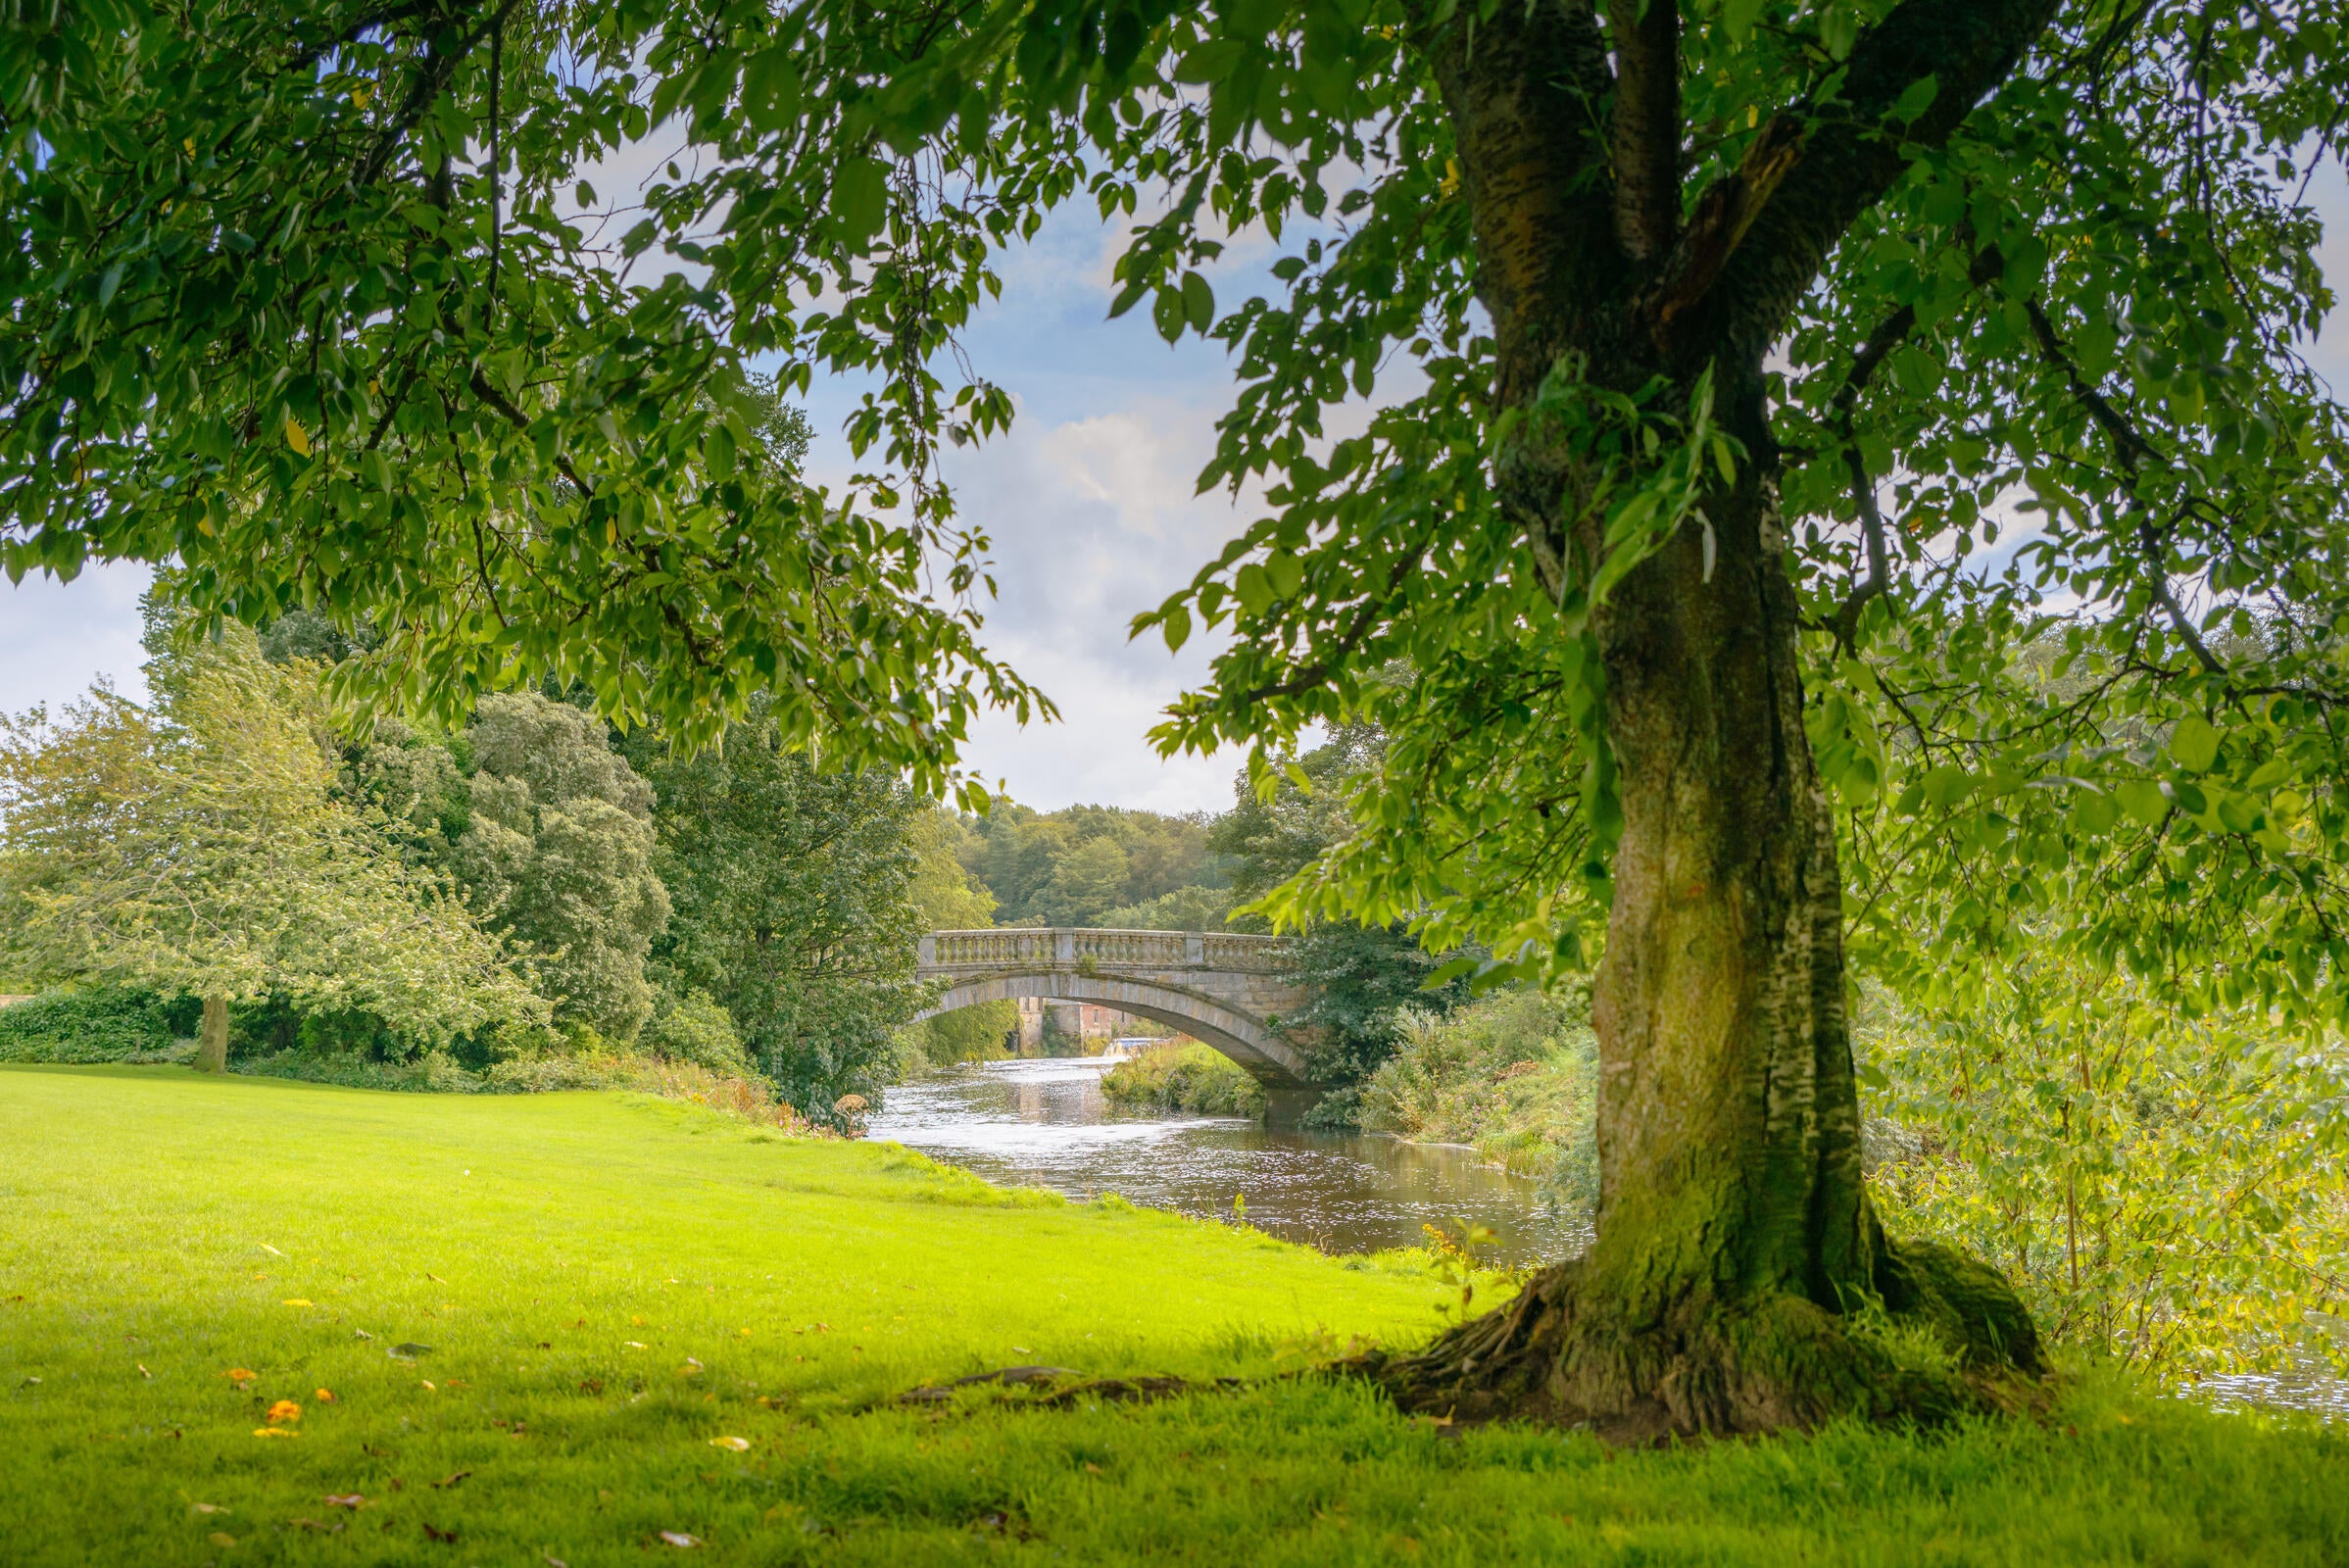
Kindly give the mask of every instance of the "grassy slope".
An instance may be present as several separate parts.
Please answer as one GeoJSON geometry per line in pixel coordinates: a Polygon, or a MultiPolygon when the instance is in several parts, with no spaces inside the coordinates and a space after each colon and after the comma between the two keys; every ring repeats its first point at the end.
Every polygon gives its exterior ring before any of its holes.
{"type": "Polygon", "coordinates": [[[857,1411],[907,1385],[1018,1361],[1052,1361],[1095,1372],[1260,1373],[1291,1364],[1324,1333],[1414,1337],[1434,1324],[1428,1282],[1158,1214],[1023,1200],[884,1148],[778,1142],[698,1110],[604,1096],[471,1098],[377,1095],[268,1080],[195,1081],[183,1069],[0,1069],[0,1558],[13,1563],[641,1563],[665,1530],[694,1534],[711,1562],[1190,1559],[1222,1562],[2188,1563],[2349,1561],[2349,1437],[2083,1392],[2048,1427],[2003,1423],[1927,1439],[1838,1429],[1817,1439],[1609,1457],[1584,1439],[1517,1430],[1455,1435],[1402,1421],[1355,1386],[1306,1379],[1137,1409],[857,1411]],[[256,1438],[271,1400],[303,1404],[298,1439],[256,1438]],[[384,1353],[404,1340],[435,1347],[411,1364],[384,1353]],[[354,1491],[371,1500],[354,1515],[320,1499],[354,1491]]]}

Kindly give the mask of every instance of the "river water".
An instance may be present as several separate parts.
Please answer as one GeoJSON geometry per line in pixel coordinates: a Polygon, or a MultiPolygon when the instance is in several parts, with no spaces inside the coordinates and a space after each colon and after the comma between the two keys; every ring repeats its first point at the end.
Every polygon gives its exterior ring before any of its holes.
{"type": "MultiPolygon", "coordinates": [[[[1492,1167],[1470,1150],[1412,1145],[1380,1136],[1270,1131],[1247,1119],[1125,1111],[1105,1102],[1098,1086],[1109,1063],[1100,1058],[1049,1058],[975,1064],[892,1088],[867,1136],[899,1142],[1003,1185],[1041,1186],[1082,1200],[1112,1191],[1134,1202],[1225,1222],[1236,1220],[1235,1197],[1243,1200],[1247,1224],[1338,1254],[1425,1244],[1428,1223],[1457,1234],[1464,1223],[1484,1225],[1498,1239],[1481,1254],[1493,1262],[1522,1265],[1577,1253],[1590,1240],[1588,1217],[1579,1207],[1555,1202],[1537,1182],[1492,1167]]],[[[2333,1377],[2311,1357],[2292,1373],[2213,1378],[2196,1392],[2220,1405],[2286,1405],[2349,1417],[2349,1383],[2333,1377]]]]}
{"type": "Polygon", "coordinates": [[[890,1089],[867,1136],[899,1142],[1001,1184],[1045,1187],[1081,1200],[1111,1191],[1134,1202],[1211,1219],[1233,1221],[1240,1199],[1248,1225],[1338,1254],[1425,1244],[1428,1223],[1458,1234],[1464,1222],[1488,1227],[1497,1239],[1479,1254],[1494,1262],[1528,1264],[1580,1251],[1590,1235],[1582,1209],[1548,1200],[1540,1184],[1486,1164],[1472,1150],[1412,1145],[1375,1135],[1269,1131],[1247,1119],[1125,1111],[1105,1102],[1098,1085],[1108,1063],[1100,1058],[1046,1058],[976,1064],[890,1089]]]}

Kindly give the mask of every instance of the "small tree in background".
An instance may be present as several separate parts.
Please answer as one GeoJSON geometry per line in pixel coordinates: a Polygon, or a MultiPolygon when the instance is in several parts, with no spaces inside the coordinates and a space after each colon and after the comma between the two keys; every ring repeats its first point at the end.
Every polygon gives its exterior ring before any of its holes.
{"type": "Polygon", "coordinates": [[[268,664],[249,631],[231,625],[220,641],[161,654],[150,674],[161,701],[149,710],[101,688],[53,724],[44,710],[0,721],[0,963],[37,983],[115,983],[204,998],[197,1066],[225,1068],[229,1002],[277,995],[318,1011],[365,1009],[404,1034],[439,1041],[506,1019],[543,1017],[544,1005],[508,964],[498,942],[437,877],[401,859],[383,834],[339,798],[315,667],[268,664]]]}

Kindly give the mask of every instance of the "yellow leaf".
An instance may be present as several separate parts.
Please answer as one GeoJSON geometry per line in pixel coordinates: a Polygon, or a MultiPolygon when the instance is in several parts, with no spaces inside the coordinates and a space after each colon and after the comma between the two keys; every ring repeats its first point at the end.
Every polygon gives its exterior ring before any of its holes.
{"type": "Polygon", "coordinates": [[[253,1435],[258,1438],[294,1438],[300,1434],[284,1428],[274,1427],[255,1428],[253,1435]]]}
{"type": "Polygon", "coordinates": [[[288,445],[298,454],[306,457],[311,454],[312,448],[308,433],[299,421],[289,416],[286,421],[284,433],[288,445]]]}
{"type": "Polygon", "coordinates": [[[223,1532],[213,1532],[207,1538],[211,1544],[223,1548],[232,1547],[237,1544],[235,1538],[223,1532]]]}
{"type": "Polygon", "coordinates": [[[306,1298],[286,1298],[282,1304],[288,1307],[308,1307],[312,1305],[312,1301],[306,1298]]]}
{"type": "Polygon", "coordinates": [[[268,1420],[272,1423],[299,1421],[302,1415],[301,1405],[289,1399],[279,1399],[270,1406],[268,1412],[268,1420]]]}
{"type": "Polygon", "coordinates": [[[738,1452],[747,1451],[751,1446],[749,1440],[735,1436],[722,1436],[709,1440],[710,1446],[728,1449],[738,1452]]]}

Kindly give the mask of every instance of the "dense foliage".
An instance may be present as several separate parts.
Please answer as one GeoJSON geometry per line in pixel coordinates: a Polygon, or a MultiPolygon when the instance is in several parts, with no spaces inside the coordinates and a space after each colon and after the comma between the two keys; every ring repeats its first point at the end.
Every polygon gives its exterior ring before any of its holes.
{"type": "Polygon", "coordinates": [[[1234,1061],[1211,1048],[1191,1040],[1152,1046],[1109,1068],[1099,1085],[1103,1099],[1114,1106],[1209,1115],[1260,1116],[1265,1108],[1264,1089],[1234,1061]]]}
{"type": "Polygon", "coordinates": [[[1147,810],[1081,805],[1047,813],[1003,802],[985,815],[962,818],[961,862],[995,901],[995,920],[1003,924],[1111,926],[1164,910],[1206,913],[1214,906],[1210,894],[1225,885],[1224,867],[1208,847],[1206,822],[1199,816],[1173,816],[1147,810]]]}
{"type": "Polygon", "coordinates": [[[543,1005],[443,878],[403,858],[377,825],[341,796],[315,666],[276,666],[263,660],[252,632],[233,625],[220,640],[162,650],[151,671],[159,703],[144,710],[101,689],[52,722],[43,711],[0,721],[0,949],[11,971],[43,982],[106,982],[171,994],[247,1001],[284,996],[317,1012],[362,1012],[430,1042],[543,1014],[543,1005]]]}
{"type": "Polygon", "coordinates": [[[655,869],[654,791],[612,748],[606,727],[579,709],[528,692],[485,696],[465,735],[472,762],[469,819],[452,858],[479,914],[530,962],[557,1005],[558,1021],[585,1025],[616,1043],[633,1040],[654,1009],[653,991],[645,976],[645,955],[670,919],[669,897],[655,869]]]}
{"type": "Polygon", "coordinates": [[[169,1060],[180,1055],[179,1041],[194,1034],[196,1018],[186,1000],[172,1001],[151,991],[108,986],[52,990],[0,1007],[0,1061],[30,1060],[61,1062],[169,1060]]]}
{"type": "Polygon", "coordinates": [[[895,1033],[926,1001],[911,975],[922,919],[910,896],[920,861],[907,837],[926,808],[904,783],[875,770],[822,770],[790,747],[787,729],[758,706],[718,743],[690,754],[668,750],[652,734],[631,739],[628,756],[656,793],[657,868],[674,911],[652,951],[653,973],[680,993],[699,990],[724,1005],[752,1057],[787,1100],[820,1119],[851,1095],[876,1104],[896,1069],[895,1033]]]}
{"type": "Polygon", "coordinates": [[[2017,1280],[2052,1336],[2169,1379],[2271,1365],[2325,1350],[2349,1363],[2349,1338],[2309,1333],[2314,1314],[2341,1315],[2349,1256],[2349,1056],[2336,1042],[2297,1043],[2248,1008],[2185,1018],[2142,984],[2052,956],[2001,966],[1975,1006],[1935,1013],[1875,997],[1861,1034],[1870,1106],[1923,1136],[1920,1146],[1876,1172],[1887,1209],[1935,1234],[1961,1237],[2017,1280]]]}

